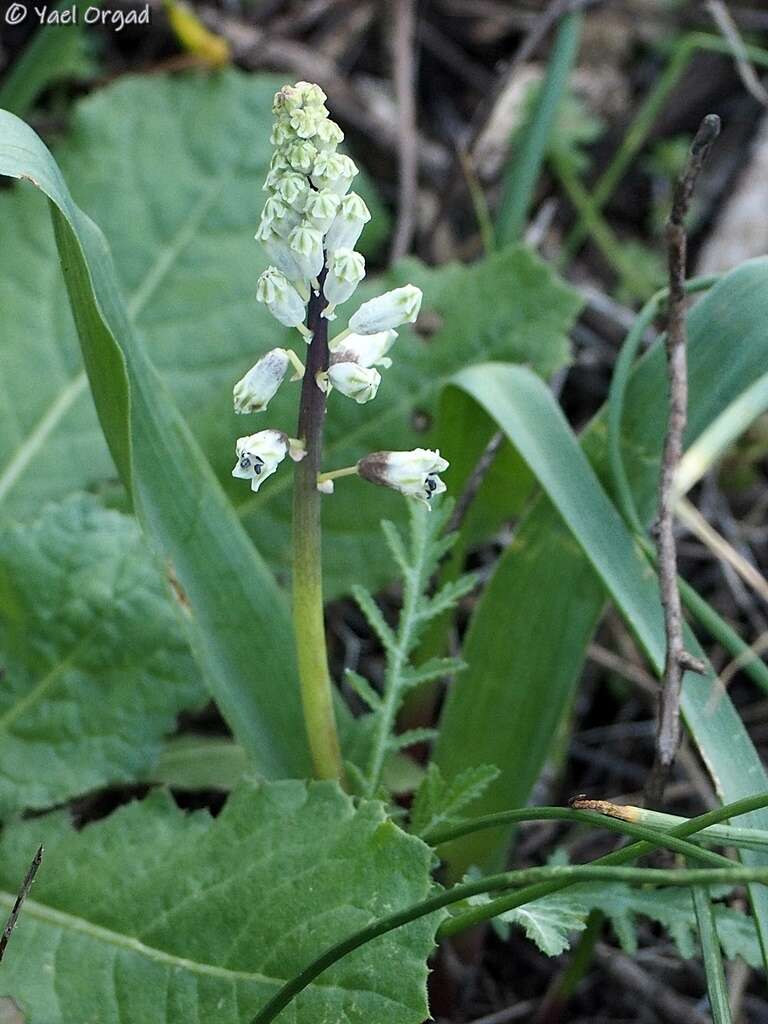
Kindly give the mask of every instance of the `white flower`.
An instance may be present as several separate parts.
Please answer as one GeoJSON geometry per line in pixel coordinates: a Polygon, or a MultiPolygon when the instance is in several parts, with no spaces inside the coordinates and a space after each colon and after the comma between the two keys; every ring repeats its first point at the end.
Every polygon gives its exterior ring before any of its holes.
{"type": "Polygon", "coordinates": [[[266,478],[274,473],[289,451],[289,440],[285,433],[272,429],[267,429],[251,435],[239,438],[236,443],[237,462],[231,474],[237,478],[251,480],[251,489],[256,492],[266,478]]]}
{"type": "Polygon", "coordinates": [[[275,348],[264,355],[234,386],[233,393],[235,412],[241,414],[253,413],[265,410],[269,402],[273,398],[280,386],[288,369],[289,359],[287,351],[282,348],[275,348]]]}
{"type": "Polygon", "coordinates": [[[349,321],[349,329],[353,332],[363,334],[372,334],[397,327],[404,323],[411,323],[416,320],[421,306],[422,294],[420,289],[412,285],[406,286],[389,291],[361,305],[349,321]]]}
{"type": "Polygon", "coordinates": [[[305,306],[299,293],[282,272],[274,266],[270,266],[261,275],[258,282],[256,292],[257,300],[264,303],[275,318],[286,327],[296,327],[303,326],[305,317],[305,306]]]}
{"type": "Polygon", "coordinates": [[[287,237],[293,229],[299,222],[299,214],[293,209],[275,196],[270,196],[266,201],[262,211],[260,224],[264,229],[270,228],[273,233],[281,237],[287,237]]]}
{"type": "Polygon", "coordinates": [[[355,362],[364,367],[379,366],[389,368],[393,362],[386,354],[391,348],[398,335],[396,331],[392,329],[368,335],[356,334],[342,335],[338,343],[331,342],[330,346],[332,362],[355,362]]]}
{"type": "Polygon", "coordinates": [[[324,150],[334,150],[344,140],[344,134],[340,127],[333,121],[327,118],[322,120],[317,124],[316,133],[313,141],[315,145],[320,147],[324,150]]]}
{"type": "Polygon", "coordinates": [[[316,147],[306,140],[302,140],[294,143],[285,149],[285,155],[288,162],[293,170],[305,174],[309,174],[313,169],[315,162],[320,154],[316,147]]]}
{"type": "MultiPolygon", "coordinates": [[[[275,233],[271,226],[261,222],[255,237],[262,245],[268,258],[273,266],[279,270],[288,280],[294,283],[301,296],[302,267],[290,249],[287,241],[275,233]]],[[[304,289],[306,293],[306,302],[309,296],[308,290],[304,289]]]]}
{"type": "Polygon", "coordinates": [[[345,155],[332,152],[319,152],[315,149],[316,157],[311,169],[311,180],[317,189],[329,189],[342,197],[349,190],[352,180],[358,173],[358,169],[352,159],[345,155]]]}
{"type": "Polygon", "coordinates": [[[438,474],[448,468],[449,463],[441,457],[439,452],[425,449],[416,449],[408,452],[379,452],[371,454],[358,461],[358,473],[364,478],[374,483],[393,488],[406,496],[419,501],[428,506],[432,497],[447,490],[438,474]]]}
{"type": "Polygon", "coordinates": [[[355,193],[350,193],[343,197],[338,211],[327,233],[326,242],[326,248],[329,254],[339,248],[354,248],[366,223],[371,220],[371,215],[365,203],[360,196],[355,193]]]}
{"type": "Polygon", "coordinates": [[[303,210],[310,189],[305,176],[295,172],[287,172],[282,174],[277,185],[277,191],[282,201],[298,211],[303,210]]]}
{"type": "Polygon", "coordinates": [[[321,272],[324,260],[322,234],[317,230],[301,222],[290,234],[288,240],[290,251],[301,268],[301,277],[310,280],[317,277],[321,272]]]}
{"type": "Polygon", "coordinates": [[[326,277],[323,288],[324,294],[330,304],[323,315],[330,317],[335,306],[346,301],[353,293],[365,275],[365,262],[362,255],[350,249],[337,249],[329,261],[329,271],[326,277]]]}
{"type": "Polygon", "coordinates": [[[309,190],[305,201],[304,212],[311,222],[311,226],[323,233],[327,231],[337,212],[341,201],[339,196],[327,189],[317,191],[309,190]]]}
{"type": "Polygon", "coordinates": [[[375,398],[382,378],[376,369],[361,366],[354,362],[338,362],[331,365],[326,373],[320,373],[317,377],[317,385],[328,394],[333,387],[347,397],[354,399],[359,404],[363,404],[375,398]]]}

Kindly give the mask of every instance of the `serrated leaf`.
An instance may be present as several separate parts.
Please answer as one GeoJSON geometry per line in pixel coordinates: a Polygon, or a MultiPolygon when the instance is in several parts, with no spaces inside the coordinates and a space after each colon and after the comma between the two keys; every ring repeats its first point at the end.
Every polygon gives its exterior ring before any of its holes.
{"type": "Polygon", "coordinates": [[[421,611],[421,617],[424,621],[428,621],[452,609],[462,598],[468,594],[477,586],[479,579],[478,574],[470,573],[450,581],[443,585],[433,597],[425,603],[421,611]]]}
{"type": "Polygon", "coordinates": [[[204,699],[204,690],[181,630],[161,564],[152,557],[133,519],[104,509],[92,498],[74,497],[58,506],[50,505],[37,520],[24,524],[4,524],[0,529],[0,664],[4,669],[0,693],[0,811],[48,806],[107,783],[131,781],[143,775],[157,759],[164,735],[174,730],[178,711],[204,699]]]}
{"type": "MultiPolygon", "coordinates": [[[[191,1021],[246,1024],[282,983],[329,946],[379,917],[425,898],[430,890],[431,850],[387,820],[379,803],[355,803],[330,783],[241,783],[215,821],[206,812],[184,815],[162,791],[122,808],[107,819],[75,833],[62,813],[5,829],[0,844],[0,906],[9,907],[30,844],[45,836],[45,863],[3,963],[3,993],[16,1001],[31,1024],[138,1021],[144,1024],[187,1024],[191,1021]]],[[[298,997],[284,1016],[297,1024],[344,1020],[348,1024],[419,1024],[429,1016],[426,998],[427,961],[440,915],[434,915],[378,939],[338,962],[298,997]]]]}
{"type": "Polygon", "coordinates": [[[386,651],[390,652],[395,648],[396,642],[395,634],[386,622],[379,608],[371,594],[361,586],[353,586],[352,591],[354,598],[371,627],[378,637],[386,651]]]}
{"type": "MultiPolygon", "coordinates": [[[[500,915],[499,920],[520,926],[541,951],[550,956],[558,955],[570,947],[572,933],[583,930],[591,910],[599,910],[608,918],[624,952],[634,954],[637,949],[636,918],[643,917],[655,921],[667,930],[683,958],[692,958],[697,952],[697,920],[691,892],[681,888],[639,888],[616,882],[603,883],[583,883],[500,915]]],[[[763,964],[753,918],[715,901],[713,908],[718,936],[725,955],[730,958],[740,957],[751,966],[757,968],[763,964]]],[[[489,897],[476,897],[477,902],[489,897]]]]}
{"type": "Polygon", "coordinates": [[[382,701],[380,695],[363,676],[351,669],[345,670],[345,680],[371,711],[377,711],[381,706],[382,701]]]}
{"type": "Polygon", "coordinates": [[[408,730],[404,732],[393,735],[389,741],[389,749],[399,751],[419,743],[425,743],[432,742],[437,734],[437,730],[431,728],[421,727],[408,730]]]}
{"type": "Polygon", "coordinates": [[[421,684],[454,675],[467,666],[460,658],[444,658],[436,657],[428,660],[419,666],[408,670],[403,674],[402,681],[405,688],[412,688],[421,684]]]}
{"type": "Polygon", "coordinates": [[[483,794],[486,789],[497,777],[499,773],[495,766],[483,765],[465,770],[454,778],[449,785],[443,777],[437,765],[432,761],[428,767],[427,772],[415,796],[411,817],[411,828],[414,833],[424,836],[439,826],[457,821],[462,811],[483,794]]]}
{"type": "MultiPolygon", "coordinates": [[[[128,77],[76,104],[69,136],[56,150],[76,200],[102,228],[111,246],[129,314],[251,533],[279,570],[287,574],[290,544],[290,472],[280,473],[256,496],[232,480],[233,444],[244,424],[231,410],[231,386],[266,348],[296,343],[255,300],[254,279],[266,263],[252,237],[263,198],[261,186],[270,152],[271,95],[284,79],[244,74],[231,68],[215,76],[188,75],[128,77]]],[[[480,266],[432,269],[410,261],[361,291],[359,299],[411,279],[425,290],[424,321],[443,324],[427,339],[403,329],[372,412],[332,394],[327,425],[327,467],[346,465],[372,450],[423,447],[441,384],[466,363],[488,358],[520,359],[546,375],[567,359],[567,333],[579,301],[534,255],[513,249],[480,266]]],[[[21,512],[77,486],[93,486],[115,475],[92,413],[44,207],[20,187],[0,196],[0,219],[13,245],[13,262],[2,260],[0,299],[7,331],[0,357],[0,379],[14,382],[0,407],[0,495],[21,512]]],[[[352,579],[376,589],[393,576],[391,560],[377,532],[382,515],[404,522],[404,504],[398,496],[350,479],[324,507],[327,595],[348,592],[352,579]]],[[[269,408],[269,426],[295,431],[297,388],[286,385],[269,408]]],[[[378,205],[362,239],[373,244],[387,227],[378,205]]]]}

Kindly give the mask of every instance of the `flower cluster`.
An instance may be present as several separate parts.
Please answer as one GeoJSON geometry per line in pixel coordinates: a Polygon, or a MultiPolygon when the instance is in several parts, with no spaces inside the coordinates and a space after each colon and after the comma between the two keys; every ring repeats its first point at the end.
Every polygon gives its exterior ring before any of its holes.
{"type": "MultiPolygon", "coordinates": [[[[308,303],[320,301],[320,317],[335,322],[337,307],[350,299],[365,275],[365,260],[354,248],[371,214],[362,198],[350,189],[358,170],[351,158],[337,151],[344,133],[328,116],[325,93],[317,85],[301,82],[283,88],[275,95],[271,139],[274,151],[264,188],[267,194],[256,236],[271,263],[258,279],[256,297],[283,326],[297,329],[309,346],[314,338],[306,323],[308,303]]],[[[348,326],[329,342],[329,357],[315,375],[314,384],[327,395],[334,390],[362,405],[375,397],[381,382],[379,368],[392,366],[388,354],[402,325],[416,321],[423,298],[420,289],[408,284],[363,303],[348,321],[348,326]]],[[[449,464],[436,453],[418,449],[413,452],[375,453],[348,470],[321,475],[317,484],[324,493],[331,493],[333,477],[353,472],[425,502],[445,488],[437,474],[449,464]]],[[[244,414],[264,412],[293,365],[295,381],[304,375],[304,365],[292,349],[274,348],[261,358],[234,387],[234,411],[244,414]]],[[[295,442],[279,431],[266,430],[238,439],[234,476],[249,479],[255,491],[287,455],[302,458],[302,442],[295,442]]]]}

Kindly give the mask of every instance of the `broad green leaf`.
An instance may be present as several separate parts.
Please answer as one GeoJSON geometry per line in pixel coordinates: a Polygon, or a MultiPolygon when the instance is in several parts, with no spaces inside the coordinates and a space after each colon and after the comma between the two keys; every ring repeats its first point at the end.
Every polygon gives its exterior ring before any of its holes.
{"type": "MultiPolygon", "coordinates": [[[[259,785],[246,781],[232,794],[216,821],[205,812],[184,815],[162,791],[120,809],[108,818],[75,833],[63,813],[5,828],[0,845],[0,907],[9,908],[29,854],[41,837],[46,841],[45,862],[4,959],[2,991],[20,1005],[28,1024],[71,1024],[75,1022],[166,1024],[213,1021],[217,1024],[246,1024],[281,985],[326,948],[382,916],[426,898],[430,890],[431,849],[387,820],[381,803],[355,803],[333,784],[288,782],[259,785]]],[[[385,935],[338,962],[298,997],[284,1018],[298,1024],[343,1020],[349,1024],[419,1024],[429,1016],[426,998],[427,963],[440,913],[385,935]]]]}
{"type": "MultiPolygon", "coordinates": [[[[15,116],[0,112],[0,174],[29,179],[49,197],[56,240],[84,357],[104,432],[145,530],[170,561],[192,613],[188,618],[193,648],[210,689],[234,733],[258,769],[269,777],[304,776],[308,773],[308,757],[296,677],[292,632],[285,597],[246,535],[129,322],[120,294],[109,250],[100,231],[73,202],[56,163],[35,133],[15,116]]],[[[83,458],[82,450],[64,447],[57,454],[66,462],[83,458]]],[[[37,368],[50,365],[41,357],[37,368]]]]}
{"type": "MultiPolygon", "coordinates": [[[[259,355],[276,345],[304,346],[296,332],[285,332],[255,300],[255,280],[267,261],[252,237],[264,196],[261,188],[270,154],[271,94],[283,80],[228,71],[215,75],[127,78],[77,104],[69,136],[56,151],[75,200],[103,229],[111,245],[128,314],[255,541],[287,579],[291,475],[284,468],[257,497],[230,476],[235,438],[265,425],[295,431],[297,386],[285,386],[264,417],[235,417],[231,405],[231,387],[259,355]]],[[[373,450],[424,445],[441,384],[468,362],[493,358],[524,361],[547,375],[567,358],[566,335],[578,304],[576,296],[531,255],[515,249],[479,266],[429,269],[412,260],[367,287],[351,303],[411,279],[425,290],[424,317],[428,338],[404,329],[375,403],[363,408],[334,393],[327,425],[327,464],[337,467],[373,450]]],[[[0,377],[14,384],[0,411],[0,499],[21,512],[48,497],[99,484],[114,474],[93,415],[46,217],[35,199],[19,188],[0,196],[0,212],[5,232],[14,239],[13,258],[0,266],[0,307],[6,311],[7,344],[0,351],[0,377]]],[[[402,500],[355,480],[340,482],[333,500],[325,503],[327,594],[339,594],[356,581],[375,589],[392,577],[391,562],[378,533],[382,514],[404,520],[402,500]]],[[[373,217],[362,238],[368,251],[386,230],[386,219],[364,187],[373,217]]]]}
{"type": "Polygon", "coordinates": [[[101,508],[94,499],[75,497],[58,506],[50,505],[37,520],[27,524],[3,524],[0,528],[0,665],[4,666],[0,695],[0,811],[50,806],[93,788],[139,778],[157,759],[164,734],[174,731],[177,713],[204,698],[198,672],[189,654],[161,565],[152,557],[133,519],[101,508]]]}
{"type": "MultiPolygon", "coordinates": [[[[463,654],[470,667],[454,681],[437,748],[437,759],[448,779],[475,764],[492,763],[502,769],[500,778],[476,804],[476,814],[489,813],[525,803],[579,678],[588,642],[603,609],[606,593],[589,560],[554,507],[543,495],[530,507],[476,609],[463,654]]],[[[768,261],[758,259],[731,273],[693,308],[689,316],[690,405],[687,444],[691,443],[766,369],[768,337],[762,327],[768,312],[768,261]]],[[[690,728],[723,798],[761,789],[766,781],[738,718],[725,694],[710,701],[711,682],[698,680],[686,687],[685,705],[690,728]]],[[[657,345],[632,373],[623,425],[625,458],[642,516],[651,518],[665,421],[664,353],[657,345]]],[[[505,836],[487,833],[462,840],[451,852],[458,876],[468,865],[494,859],[505,836]]],[[[586,431],[583,446],[600,479],[608,481],[605,416],[603,412],[586,431]]],[[[577,516],[594,532],[595,524],[582,508],[577,516]]],[[[745,824],[765,828],[766,818],[758,814],[745,824]]],[[[645,566],[645,589],[653,582],[651,568],[645,566]]],[[[569,460],[569,471],[562,484],[572,476],[575,461],[569,460]]],[[[633,589],[642,584],[635,580],[623,584],[633,589]]],[[[630,565],[639,566],[634,548],[630,565]]],[[[613,535],[615,522],[603,541],[613,535]]]]}

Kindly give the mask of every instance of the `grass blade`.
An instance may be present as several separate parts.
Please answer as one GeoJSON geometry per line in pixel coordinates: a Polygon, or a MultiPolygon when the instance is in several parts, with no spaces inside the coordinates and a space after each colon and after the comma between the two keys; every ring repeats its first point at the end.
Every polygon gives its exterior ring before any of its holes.
{"type": "Polygon", "coordinates": [[[539,93],[529,122],[520,134],[517,150],[505,174],[502,199],[497,217],[496,242],[501,246],[520,239],[527,217],[534,191],[545,156],[548,142],[555,123],[560,104],[567,88],[569,76],[577,55],[583,20],[582,14],[571,12],[562,17],[553,45],[545,78],[539,93]]]}

